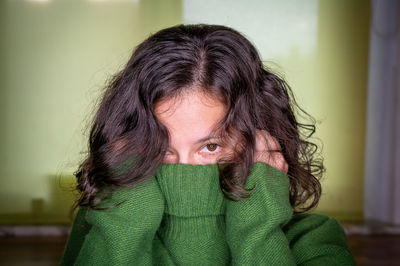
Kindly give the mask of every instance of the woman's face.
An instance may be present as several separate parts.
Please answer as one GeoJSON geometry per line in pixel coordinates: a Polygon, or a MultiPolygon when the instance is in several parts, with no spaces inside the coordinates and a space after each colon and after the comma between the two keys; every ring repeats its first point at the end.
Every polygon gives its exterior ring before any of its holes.
{"type": "Polygon", "coordinates": [[[222,146],[220,140],[214,136],[209,136],[214,128],[223,118],[226,112],[226,108],[224,104],[211,96],[207,96],[198,90],[194,90],[177,98],[167,99],[156,103],[154,112],[157,118],[168,130],[170,135],[169,146],[168,150],[164,159],[164,163],[197,164],[214,164],[220,156],[227,153],[227,149],[222,146]]]}

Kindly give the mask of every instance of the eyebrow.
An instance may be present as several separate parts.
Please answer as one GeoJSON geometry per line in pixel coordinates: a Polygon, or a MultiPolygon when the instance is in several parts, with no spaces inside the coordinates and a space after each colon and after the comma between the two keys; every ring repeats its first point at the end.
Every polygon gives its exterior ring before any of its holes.
{"type": "Polygon", "coordinates": [[[196,141],[195,144],[198,144],[206,141],[212,139],[220,139],[218,136],[214,135],[209,135],[196,141]]]}

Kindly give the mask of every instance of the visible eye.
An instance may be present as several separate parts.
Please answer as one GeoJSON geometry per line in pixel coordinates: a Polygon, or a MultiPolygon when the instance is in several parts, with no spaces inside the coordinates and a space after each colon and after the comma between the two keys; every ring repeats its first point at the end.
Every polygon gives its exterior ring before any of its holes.
{"type": "Polygon", "coordinates": [[[218,148],[218,145],[216,144],[207,144],[206,146],[208,150],[213,152],[214,151],[218,148]]]}
{"type": "Polygon", "coordinates": [[[172,152],[168,150],[166,150],[165,152],[164,150],[164,155],[167,156],[172,155],[172,152]]]}
{"type": "Polygon", "coordinates": [[[203,149],[205,148],[207,153],[211,154],[215,154],[219,152],[221,148],[218,144],[214,143],[210,143],[206,144],[203,148],[203,149]]]}

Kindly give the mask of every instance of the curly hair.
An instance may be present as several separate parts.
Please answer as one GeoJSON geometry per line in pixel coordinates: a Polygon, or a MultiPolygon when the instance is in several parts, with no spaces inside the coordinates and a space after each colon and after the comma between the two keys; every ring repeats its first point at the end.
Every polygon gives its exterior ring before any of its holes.
{"type": "Polygon", "coordinates": [[[199,88],[209,95],[217,97],[227,106],[227,113],[217,131],[222,138],[235,140],[237,144],[234,157],[219,159],[217,163],[220,173],[220,189],[228,200],[245,200],[251,194],[243,187],[254,163],[255,135],[256,129],[267,130],[279,143],[282,150],[270,152],[281,152],[289,166],[287,174],[290,180],[290,202],[295,212],[306,212],[317,205],[321,194],[321,186],[319,180],[325,170],[322,158],[316,153],[317,145],[307,140],[315,133],[315,120],[297,104],[290,88],[286,82],[264,66],[255,47],[239,32],[229,27],[218,25],[194,24],[196,25],[179,25],[161,30],[149,37],[137,46],[125,67],[111,78],[106,87],[91,125],[87,156],[74,174],[78,182],[76,189],[80,191],[80,197],[75,203],[72,210],[81,205],[96,209],[96,205],[118,188],[135,186],[154,175],[163,162],[164,155],[169,143],[169,134],[165,126],[158,121],[154,113],[155,104],[162,100],[168,99],[199,88]],[[302,124],[295,119],[294,106],[312,120],[311,124],[302,124]]]}

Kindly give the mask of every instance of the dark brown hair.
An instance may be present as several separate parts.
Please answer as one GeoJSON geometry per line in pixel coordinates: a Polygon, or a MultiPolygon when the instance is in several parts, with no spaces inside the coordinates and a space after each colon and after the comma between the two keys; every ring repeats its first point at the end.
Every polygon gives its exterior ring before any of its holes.
{"type": "Polygon", "coordinates": [[[225,197],[231,200],[244,200],[248,197],[244,185],[254,163],[255,135],[256,129],[266,130],[279,141],[283,155],[289,166],[288,173],[290,181],[290,201],[296,212],[304,212],[316,206],[321,194],[320,178],[325,170],[321,158],[316,155],[317,145],[307,140],[315,133],[315,120],[297,105],[291,90],[285,81],[267,69],[262,62],[256,49],[244,36],[235,30],[226,26],[199,24],[195,25],[179,25],[164,29],[154,34],[138,45],[124,68],[111,79],[106,88],[91,125],[88,154],[75,173],[78,181],[77,187],[81,196],[74,206],[89,206],[94,209],[102,199],[99,192],[104,190],[112,193],[116,188],[135,186],[154,175],[163,162],[164,155],[169,145],[168,130],[155,118],[154,105],[161,100],[176,97],[191,90],[201,88],[205,93],[218,97],[227,106],[227,114],[217,131],[222,136],[236,140],[237,145],[234,157],[220,159],[217,164],[229,162],[226,167],[220,167],[220,185],[225,197]],[[312,120],[312,124],[301,124],[295,119],[294,106],[312,120]],[[126,171],[116,171],[122,167],[126,171]]]}

